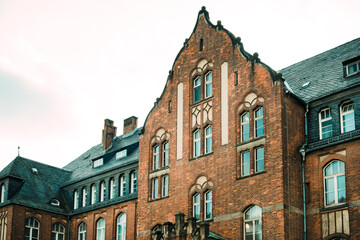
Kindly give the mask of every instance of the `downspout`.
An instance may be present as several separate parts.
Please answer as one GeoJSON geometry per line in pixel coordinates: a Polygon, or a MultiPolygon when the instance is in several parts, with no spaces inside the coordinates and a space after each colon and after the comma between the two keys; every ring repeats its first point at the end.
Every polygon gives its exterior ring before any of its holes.
{"type": "Polygon", "coordinates": [[[70,240],[70,224],[71,226],[70,221],[70,215],[67,215],[68,227],[67,236],[67,240],[70,240]]]}
{"type": "Polygon", "coordinates": [[[306,104],[306,110],[304,115],[305,127],[305,143],[301,148],[299,151],[302,156],[302,165],[301,163],[302,169],[302,179],[303,197],[303,215],[304,233],[304,238],[302,239],[306,240],[307,238],[307,229],[306,225],[307,221],[306,216],[306,200],[305,181],[305,171],[306,153],[307,137],[308,137],[307,128],[307,118],[308,108],[308,104],[306,104]]]}

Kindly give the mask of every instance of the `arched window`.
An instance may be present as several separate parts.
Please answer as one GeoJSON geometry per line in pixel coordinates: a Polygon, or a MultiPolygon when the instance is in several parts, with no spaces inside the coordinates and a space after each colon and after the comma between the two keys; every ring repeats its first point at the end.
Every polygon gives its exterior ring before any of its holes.
{"type": "Polygon", "coordinates": [[[1,184],[1,191],[0,195],[1,193],[0,197],[1,195],[0,199],[0,203],[3,203],[5,200],[5,184],[1,184]]]}
{"type": "Polygon", "coordinates": [[[212,217],[212,191],[210,190],[206,192],[205,191],[204,203],[204,207],[205,211],[204,212],[205,220],[211,219],[212,217]]]}
{"type": "Polygon", "coordinates": [[[332,119],[331,112],[330,108],[328,108],[321,110],[319,113],[319,123],[320,135],[320,139],[324,139],[332,136],[333,135],[332,126],[332,119]]]}
{"type": "Polygon", "coordinates": [[[96,226],[96,240],[105,240],[105,219],[103,218],[101,218],[97,221],[96,226]]]}
{"type": "Polygon", "coordinates": [[[91,186],[91,204],[94,204],[96,201],[96,186],[97,185],[93,184],[91,186]]]}
{"type": "Polygon", "coordinates": [[[86,240],[86,224],[83,222],[79,225],[78,230],[78,240],[86,240]]]}
{"type": "Polygon", "coordinates": [[[59,223],[56,223],[52,225],[52,236],[51,240],[64,240],[64,236],[65,230],[64,226],[59,223]]]}
{"type": "Polygon", "coordinates": [[[74,199],[74,209],[77,209],[79,207],[79,203],[78,200],[79,202],[78,196],[79,198],[78,190],[75,190],[73,195],[74,199]]]}
{"type": "Polygon", "coordinates": [[[355,122],[354,107],[352,102],[346,102],[342,104],[340,108],[341,120],[341,133],[349,132],[350,131],[355,130],[355,122]]]}
{"type": "Polygon", "coordinates": [[[125,176],[123,173],[120,177],[120,196],[125,196],[126,194],[126,181],[125,176]]]}
{"type": "Polygon", "coordinates": [[[109,195],[110,199],[116,198],[115,197],[115,189],[116,191],[115,186],[116,188],[115,184],[115,180],[116,179],[112,178],[110,180],[110,187],[109,185],[110,191],[110,197],[109,195]]]}
{"type": "Polygon", "coordinates": [[[24,239],[27,240],[38,240],[39,238],[39,231],[40,225],[38,221],[34,218],[27,218],[25,224],[25,234],[24,239]]]}
{"type": "Polygon", "coordinates": [[[167,141],[163,143],[163,149],[162,147],[163,153],[162,157],[163,157],[162,161],[163,167],[165,167],[169,165],[169,142],[167,141]]]}
{"type": "Polygon", "coordinates": [[[324,184],[325,204],[326,206],[340,204],[340,203],[344,203],[346,200],[346,196],[345,173],[345,166],[343,162],[339,161],[334,161],[324,168],[324,184]]]}
{"type": "Polygon", "coordinates": [[[197,221],[200,220],[200,194],[198,193],[193,196],[193,216],[197,221]]]}
{"type": "Polygon", "coordinates": [[[249,112],[246,112],[241,115],[241,141],[245,141],[249,140],[250,136],[250,132],[249,117],[249,112]]]}
{"type": "Polygon", "coordinates": [[[247,240],[261,240],[262,238],[262,222],[261,220],[262,210],[259,206],[254,206],[250,208],[245,212],[244,229],[244,239],[247,240]]]}
{"type": "Polygon", "coordinates": [[[130,193],[133,193],[137,191],[137,175],[136,171],[132,171],[130,174],[131,181],[130,182],[131,186],[130,187],[130,193]]]}
{"type": "Polygon", "coordinates": [[[126,215],[124,212],[117,217],[117,232],[116,236],[117,236],[116,240],[125,240],[126,238],[126,215]]]}
{"type": "Polygon", "coordinates": [[[159,145],[155,145],[153,148],[153,170],[155,170],[159,168],[159,145]]]}
{"type": "Polygon", "coordinates": [[[85,207],[87,203],[87,188],[85,187],[83,188],[82,189],[82,207],[85,207]]]}
{"type": "Polygon", "coordinates": [[[105,187],[106,189],[105,183],[103,180],[100,184],[100,197],[99,195],[100,199],[99,198],[100,202],[104,201],[105,197],[105,187]]]}
{"type": "Polygon", "coordinates": [[[255,127],[254,129],[255,133],[255,137],[258,137],[263,135],[263,109],[264,108],[260,107],[259,108],[255,110],[254,122],[255,127]]]}

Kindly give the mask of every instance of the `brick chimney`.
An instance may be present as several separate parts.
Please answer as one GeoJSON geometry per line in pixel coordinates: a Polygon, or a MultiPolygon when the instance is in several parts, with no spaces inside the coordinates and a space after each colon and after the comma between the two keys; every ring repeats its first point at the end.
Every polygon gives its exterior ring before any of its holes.
{"type": "Polygon", "coordinates": [[[124,120],[123,135],[124,133],[124,135],[132,132],[137,126],[137,117],[133,116],[131,117],[130,117],[124,120]]]}
{"type": "Polygon", "coordinates": [[[109,148],[112,143],[113,138],[116,136],[116,132],[117,128],[112,124],[114,123],[113,121],[109,119],[105,119],[104,122],[104,128],[102,132],[102,138],[103,150],[105,150],[109,148]]]}

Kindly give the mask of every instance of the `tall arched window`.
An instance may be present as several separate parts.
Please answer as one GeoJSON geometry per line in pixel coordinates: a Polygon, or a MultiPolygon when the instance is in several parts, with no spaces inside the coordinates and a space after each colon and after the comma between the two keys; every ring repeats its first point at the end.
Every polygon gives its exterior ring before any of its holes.
{"type": "Polygon", "coordinates": [[[105,197],[105,187],[106,189],[105,183],[103,180],[100,184],[100,197],[99,195],[100,199],[99,198],[100,202],[104,201],[105,197]]]}
{"type": "Polygon", "coordinates": [[[200,220],[200,194],[198,193],[193,196],[193,216],[197,221],[200,220]]]}
{"type": "Polygon", "coordinates": [[[78,230],[78,240],[86,240],[86,224],[83,222],[79,225],[78,230]]]}
{"type": "Polygon", "coordinates": [[[137,191],[137,175],[136,171],[132,171],[130,174],[131,181],[130,182],[131,186],[130,187],[130,193],[133,193],[137,191]]]}
{"type": "Polygon", "coordinates": [[[5,200],[5,184],[1,184],[1,194],[0,192],[1,196],[0,199],[0,203],[3,203],[5,200]]]}
{"type": "Polygon", "coordinates": [[[117,217],[117,232],[116,236],[117,236],[116,240],[125,240],[126,238],[126,215],[124,212],[117,217]]]}
{"type": "Polygon", "coordinates": [[[93,184],[91,186],[91,204],[94,204],[96,201],[96,186],[97,185],[93,184]]]}
{"type": "Polygon", "coordinates": [[[59,223],[56,223],[52,225],[52,236],[51,240],[64,240],[64,236],[65,230],[64,226],[59,223]]]}
{"type": "Polygon", "coordinates": [[[115,189],[116,191],[115,186],[116,188],[115,184],[115,180],[116,179],[112,178],[110,180],[110,187],[109,185],[110,191],[110,197],[109,195],[110,199],[116,198],[115,197],[115,189]]]}
{"type": "Polygon", "coordinates": [[[25,232],[24,239],[27,240],[38,240],[39,238],[39,231],[40,225],[38,221],[34,218],[28,218],[26,219],[25,228],[25,232]]]}
{"type": "Polygon", "coordinates": [[[79,195],[78,190],[75,190],[73,195],[74,199],[74,209],[77,209],[79,206],[79,202],[77,201],[79,201],[78,197],[79,195]]]}
{"type": "Polygon", "coordinates": [[[205,196],[204,199],[204,207],[205,211],[204,212],[204,216],[205,220],[213,218],[212,217],[212,191],[211,190],[207,191],[204,195],[205,196]]]}
{"type": "Polygon", "coordinates": [[[120,196],[125,196],[126,194],[126,183],[125,174],[122,174],[120,178],[120,196]]]}
{"type": "Polygon", "coordinates": [[[341,120],[341,133],[349,132],[350,131],[355,130],[355,121],[354,106],[352,102],[346,102],[342,104],[340,108],[341,120]]]}
{"type": "Polygon", "coordinates": [[[100,218],[97,222],[96,227],[96,240],[105,240],[105,220],[104,218],[100,218]]]}
{"type": "Polygon", "coordinates": [[[254,206],[250,208],[245,212],[244,231],[244,239],[247,240],[261,240],[262,238],[262,222],[261,220],[262,210],[259,206],[254,206]]]}
{"type": "Polygon", "coordinates": [[[85,186],[82,190],[82,207],[85,207],[87,203],[87,189],[85,186]]]}
{"type": "Polygon", "coordinates": [[[334,161],[325,167],[324,172],[324,184],[325,204],[326,206],[330,205],[334,205],[342,203],[344,203],[346,199],[346,195],[345,174],[345,166],[343,162],[339,161],[334,161]]]}

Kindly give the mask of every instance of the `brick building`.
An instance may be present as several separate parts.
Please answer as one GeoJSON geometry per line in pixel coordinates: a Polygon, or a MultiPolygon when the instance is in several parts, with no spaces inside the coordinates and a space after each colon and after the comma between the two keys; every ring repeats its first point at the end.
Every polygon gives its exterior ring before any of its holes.
{"type": "Polygon", "coordinates": [[[142,127],[137,129],[137,117],[124,119],[124,134],[116,137],[116,127],[106,118],[102,135],[102,143],[93,147],[61,169],[18,157],[0,172],[1,199],[0,206],[0,239],[225,239],[360,239],[357,229],[360,224],[359,209],[359,178],[357,172],[360,167],[357,160],[360,149],[360,38],[276,72],[260,60],[257,53],[247,53],[240,39],[224,28],[219,21],[216,25],[211,23],[208,12],[203,7],[198,15],[194,30],[176,57],[162,93],[150,111],[142,127]]]}

